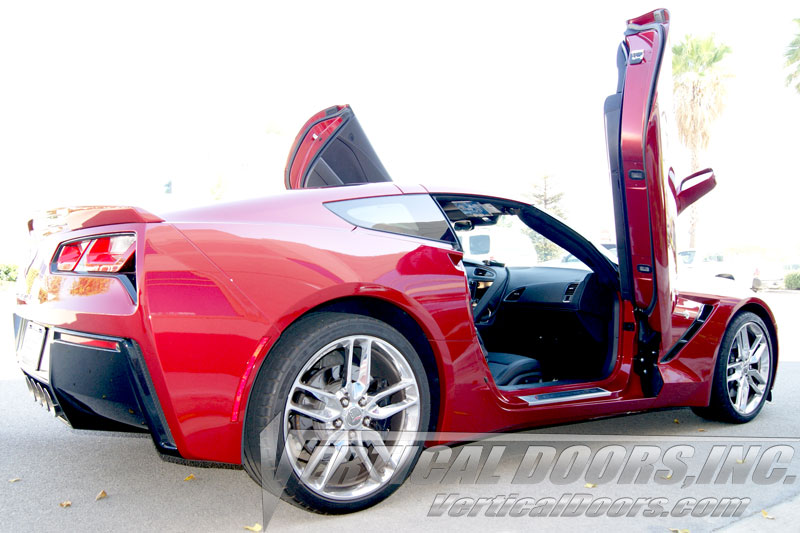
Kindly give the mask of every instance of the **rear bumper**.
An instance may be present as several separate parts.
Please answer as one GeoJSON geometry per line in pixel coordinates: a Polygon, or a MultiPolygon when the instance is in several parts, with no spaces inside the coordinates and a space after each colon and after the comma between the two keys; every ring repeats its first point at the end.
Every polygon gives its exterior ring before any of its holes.
{"type": "Polygon", "coordinates": [[[129,339],[69,330],[37,323],[14,315],[14,321],[17,357],[30,391],[41,405],[76,429],[149,432],[160,452],[177,456],[177,447],[168,427],[140,349],[136,342],[129,339]]]}

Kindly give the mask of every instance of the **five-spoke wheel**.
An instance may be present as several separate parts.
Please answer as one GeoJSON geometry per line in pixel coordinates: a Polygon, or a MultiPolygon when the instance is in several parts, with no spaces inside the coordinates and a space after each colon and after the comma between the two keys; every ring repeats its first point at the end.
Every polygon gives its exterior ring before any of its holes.
{"type": "Polygon", "coordinates": [[[735,334],[735,339],[727,354],[727,380],[728,394],[732,405],[736,411],[742,415],[748,415],[759,406],[768,386],[771,364],[768,334],[758,322],[748,321],[743,324],[735,334]]]}
{"type": "Polygon", "coordinates": [[[293,470],[286,486],[284,498],[321,512],[349,512],[372,505],[390,495],[407,476],[419,456],[421,440],[430,420],[429,390],[424,367],[412,345],[397,330],[382,322],[371,318],[341,313],[317,313],[298,321],[272,350],[259,373],[251,393],[245,427],[245,467],[256,481],[261,480],[259,441],[260,431],[277,417],[281,422],[279,454],[284,454],[293,470]]]}
{"type": "Polygon", "coordinates": [[[752,312],[744,312],[737,315],[731,322],[722,340],[720,347],[709,407],[693,408],[697,414],[706,418],[738,423],[750,421],[759,413],[769,394],[774,372],[774,356],[770,334],[763,320],[752,312]]]}
{"type": "Polygon", "coordinates": [[[419,428],[419,388],[411,367],[398,349],[385,340],[373,336],[353,335],[334,340],[316,352],[299,373],[290,390],[284,413],[284,435],[293,469],[306,485],[319,494],[335,499],[350,499],[374,492],[389,481],[405,455],[412,451],[415,434],[419,428]]]}

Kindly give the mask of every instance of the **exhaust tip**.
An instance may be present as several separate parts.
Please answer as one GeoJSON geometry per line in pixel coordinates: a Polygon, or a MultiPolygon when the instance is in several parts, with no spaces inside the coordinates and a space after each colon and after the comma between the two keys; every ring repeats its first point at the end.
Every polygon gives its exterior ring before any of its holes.
{"type": "Polygon", "coordinates": [[[26,386],[31,393],[35,401],[43,407],[55,417],[60,418],[66,422],[67,422],[60,407],[55,398],[54,392],[52,394],[47,386],[42,384],[27,375],[25,377],[26,386]]]}
{"type": "Polygon", "coordinates": [[[43,388],[45,394],[45,398],[46,406],[47,410],[54,416],[56,415],[56,410],[55,403],[48,389],[47,388],[43,388]]]}
{"type": "Polygon", "coordinates": [[[38,389],[34,380],[31,380],[31,390],[33,395],[34,401],[38,403],[39,399],[39,393],[38,389]]]}
{"type": "Polygon", "coordinates": [[[46,403],[45,398],[45,392],[41,385],[38,383],[36,383],[36,389],[37,391],[36,398],[39,404],[44,407],[46,403]]]}

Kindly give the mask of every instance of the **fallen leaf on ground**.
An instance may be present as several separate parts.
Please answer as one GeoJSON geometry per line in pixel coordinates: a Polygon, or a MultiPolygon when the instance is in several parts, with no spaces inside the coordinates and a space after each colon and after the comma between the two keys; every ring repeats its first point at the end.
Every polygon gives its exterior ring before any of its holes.
{"type": "Polygon", "coordinates": [[[769,515],[767,511],[766,510],[762,510],[761,512],[762,516],[766,519],[773,520],[776,518],[773,516],[769,515]]]}
{"type": "Polygon", "coordinates": [[[665,476],[662,476],[662,478],[668,480],[672,478],[672,474],[669,474],[665,476]]]}
{"type": "Polygon", "coordinates": [[[59,504],[60,507],[65,508],[70,507],[71,505],[71,501],[67,500],[60,503],[59,504]]]}
{"type": "Polygon", "coordinates": [[[244,529],[250,531],[258,532],[262,531],[262,527],[260,523],[256,523],[252,526],[244,526],[244,529]]]}
{"type": "Polygon", "coordinates": [[[95,499],[97,501],[103,499],[107,497],[107,492],[106,494],[105,490],[101,490],[100,493],[98,493],[95,499]]]}
{"type": "Polygon", "coordinates": [[[672,421],[676,424],[680,424],[680,423],[679,419],[676,418],[672,421]]]}
{"type": "Polygon", "coordinates": [[[670,528],[669,531],[673,533],[690,533],[690,530],[688,529],[684,529],[670,528]]]}
{"type": "Polygon", "coordinates": [[[184,481],[189,481],[195,479],[195,478],[194,474],[191,474],[184,478],[184,481]]]}
{"type": "Polygon", "coordinates": [[[11,483],[14,483],[19,481],[22,479],[18,477],[17,477],[7,480],[11,483]]]}
{"type": "Polygon", "coordinates": [[[707,430],[703,428],[698,428],[698,430],[696,431],[700,432],[704,432],[707,430]]]}
{"type": "Polygon", "coordinates": [[[595,488],[597,485],[593,483],[587,483],[583,486],[586,488],[595,488]]]}
{"type": "Polygon", "coordinates": [[[743,464],[744,462],[744,460],[740,459],[739,459],[735,461],[739,464],[743,464]]]}

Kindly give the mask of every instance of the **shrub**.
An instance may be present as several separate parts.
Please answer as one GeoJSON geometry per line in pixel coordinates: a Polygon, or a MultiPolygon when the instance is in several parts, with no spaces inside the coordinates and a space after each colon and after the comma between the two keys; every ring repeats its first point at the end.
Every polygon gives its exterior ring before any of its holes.
{"type": "Polygon", "coordinates": [[[795,271],[790,273],[785,276],[784,282],[786,289],[800,289],[800,271],[795,271]]]}
{"type": "Polygon", "coordinates": [[[17,265],[3,264],[0,267],[0,281],[16,282],[17,278],[17,265]]]}

